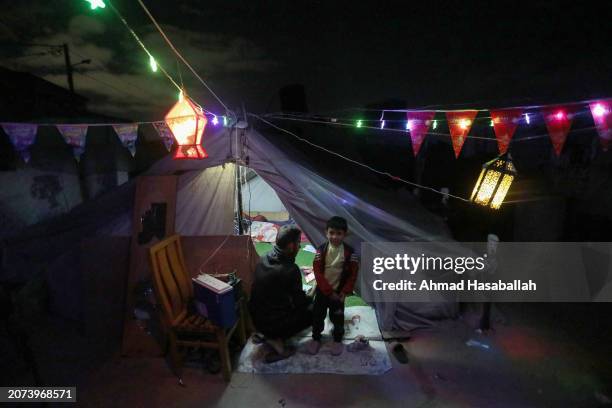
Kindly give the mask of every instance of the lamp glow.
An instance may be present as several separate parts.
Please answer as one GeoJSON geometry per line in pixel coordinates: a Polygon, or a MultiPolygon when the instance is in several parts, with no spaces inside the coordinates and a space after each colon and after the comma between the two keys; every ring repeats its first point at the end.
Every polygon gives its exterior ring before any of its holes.
{"type": "Polygon", "coordinates": [[[503,202],[517,173],[509,153],[504,154],[484,164],[471,196],[470,200],[475,203],[493,209],[499,209],[503,202]]]}
{"type": "Polygon", "coordinates": [[[461,119],[459,123],[460,128],[464,130],[469,128],[468,127],[471,125],[471,120],[467,119],[461,119]]]}
{"type": "Polygon", "coordinates": [[[216,126],[216,125],[220,124],[219,123],[218,119],[216,115],[213,115],[212,124],[216,126]]]}
{"type": "Polygon", "coordinates": [[[90,4],[90,6],[91,10],[95,10],[98,8],[105,8],[106,6],[103,0],[85,0],[86,2],[90,4]]]}
{"type": "Polygon", "coordinates": [[[490,127],[494,127],[494,122],[492,119],[490,122],[490,127]]]}
{"type": "Polygon", "coordinates": [[[408,120],[406,123],[406,127],[405,125],[406,130],[412,130],[412,120],[408,120]]]}
{"type": "Polygon", "coordinates": [[[361,120],[357,120],[356,125],[357,128],[361,128],[363,125],[363,121],[361,120]]]}
{"type": "Polygon", "coordinates": [[[183,90],[180,90],[178,96],[178,100],[181,101],[184,99],[184,94],[183,90]]]}
{"type": "Polygon", "coordinates": [[[181,101],[177,102],[167,114],[165,120],[176,140],[178,147],[175,154],[174,159],[202,159],[208,156],[201,143],[203,133],[207,123],[207,120],[203,113],[202,108],[186,97],[181,101]]]}
{"type": "Polygon", "coordinates": [[[593,113],[595,117],[602,118],[605,114],[606,116],[607,112],[603,105],[599,103],[597,103],[594,107],[593,109],[593,113]]]}
{"type": "Polygon", "coordinates": [[[158,65],[156,61],[153,57],[154,56],[149,56],[149,61],[150,67],[152,71],[153,72],[157,72],[158,68],[158,65]]]}
{"type": "Polygon", "coordinates": [[[435,120],[434,119],[432,128],[435,129],[437,128],[437,120],[435,120]]]}
{"type": "Polygon", "coordinates": [[[380,124],[380,129],[384,129],[384,128],[386,124],[385,120],[382,120],[380,124]]]}
{"type": "Polygon", "coordinates": [[[524,116],[525,116],[525,120],[528,125],[530,124],[530,118],[528,113],[525,113],[524,116]]]}
{"type": "Polygon", "coordinates": [[[223,126],[226,127],[227,127],[228,123],[228,120],[226,116],[222,116],[223,120],[223,126]]]}
{"type": "Polygon", "coordinates": [[[563,111],[559,111],[555,114],[555,118],[558,120],[563,120],[565,116],[565,115],[563,111]]]}

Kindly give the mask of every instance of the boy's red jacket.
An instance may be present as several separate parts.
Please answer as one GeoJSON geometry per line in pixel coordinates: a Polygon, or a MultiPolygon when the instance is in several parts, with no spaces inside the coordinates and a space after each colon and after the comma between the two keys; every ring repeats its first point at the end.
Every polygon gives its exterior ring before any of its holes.
{"type": "MultiPolygon", "coordinates": [[[[359,264],[358,258],[352,247],[343,242],[344,248],[344,262],[337,293],[342,293],[349,296],[353,291],[358,272],[359,264]]],[[[313,263],[313,268],[318,289],[327,296],[332,295],[333,289],[325,277],[325,259],[329,242],[327,242],[318,247],[313,263]]]]}

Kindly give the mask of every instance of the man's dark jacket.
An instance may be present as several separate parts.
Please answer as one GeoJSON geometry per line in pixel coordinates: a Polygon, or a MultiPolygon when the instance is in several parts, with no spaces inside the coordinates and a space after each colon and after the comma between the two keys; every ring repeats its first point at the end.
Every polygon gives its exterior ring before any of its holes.
{"type": "Polygon", "coordinates": [[[250,309],[254,324],[259,331],[266,327],[277,327],[295,318],[296,314],[308,306],[309,301],[302,289],[302,282],[301,273],[294,258],[290,258],[283,254],[281,250],[275,246],[273,250],[261,257],[256,267],[254,279],[251,292],[250,309]]]}

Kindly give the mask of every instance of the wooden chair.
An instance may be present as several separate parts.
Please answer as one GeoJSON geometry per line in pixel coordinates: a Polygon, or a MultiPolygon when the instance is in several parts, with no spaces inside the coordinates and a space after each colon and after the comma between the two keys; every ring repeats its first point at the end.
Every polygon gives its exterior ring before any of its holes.
{"type": "Polygon", "coordinates": [[[242,346],[246,343],[246,338],[243,299],[237,301],[238,320],[234,326],[228,329],[220,327],[195,312],[192,305],[193,293],[192,279],[186,269],[179,235],[174,235],[150,247],[150,261],[153,278],[153,284],[158,303],[162,310],[162,324],[167,334],[171,363],[182,385],[182,363],[183,357],[181,348],[201,348],[218,349],[220,356],[223,377],[226,381],[230,380],[232,371],[228,343],[232,335],[237,332],[242,346]]]}

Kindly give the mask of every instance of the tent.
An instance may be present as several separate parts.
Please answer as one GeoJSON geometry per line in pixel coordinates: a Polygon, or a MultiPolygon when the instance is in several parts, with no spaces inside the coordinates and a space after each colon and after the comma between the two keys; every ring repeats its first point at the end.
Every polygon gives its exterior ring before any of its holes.
{"type": "MultiPolygon", "coordinates": [[[[368,195],[341,187],[309,164],[308,158],[295,149],[273,141],[271,128],[256,129],[251,126],[245,129],[212,127],[207,130],[203,143],[209,155],[206,160],[175,160],[169,155],[153,165],[145,175],[179,175],[176,211],[176,233],[186,236],[223,235],[234,234],[234,207],[236,186],[235,165],[241,165],[251,169],[274,190],[280,201],[315,246],[325,241],[324,224],[329,217],[338,215],[347,219],[350,231],[347,241],[359,251],[361,242],[406,241],[431,241],[444,243],[451,241],[449,232],[441,219],[426,210],[411,196],[405,197],[402,206],[403,214],[391,213],[381,206],[370,205],[368,195]]],[[[80,290],[69,277],[69,271],[79,267],[77,260],[81,239],[91,236],[129,236],[131,232],[131,214],[136,184],[132,180],[94,200],[84,203],[68,213],[52,220],[29,228],[22,234],[4,242],[4,278],[30,274],[44,266],[47,276],[53,276],[51,287],[72,287],[68,293],[80,290]]],[[[382,330],[407,330],[420,326],[432,324],[432,320],[453,316],[456,312],[456,303],[435,300],[429,303],[385,303],[375,304],[382,330]]],[[[57,301],[70,303],[63,309],[68,311],[78,309],[78,305],[70,302],[70,297],[56,295],[57,301]]]]}
{"type": "Polygon", "coordinates": [[[272,187],[263,180],[254,170],[241,168],[242,170],[241,191],[243,212],[249,217],[262,216],[271,221],[285,221],[289,219],[289,214],[278,196],[272,187]]]}

